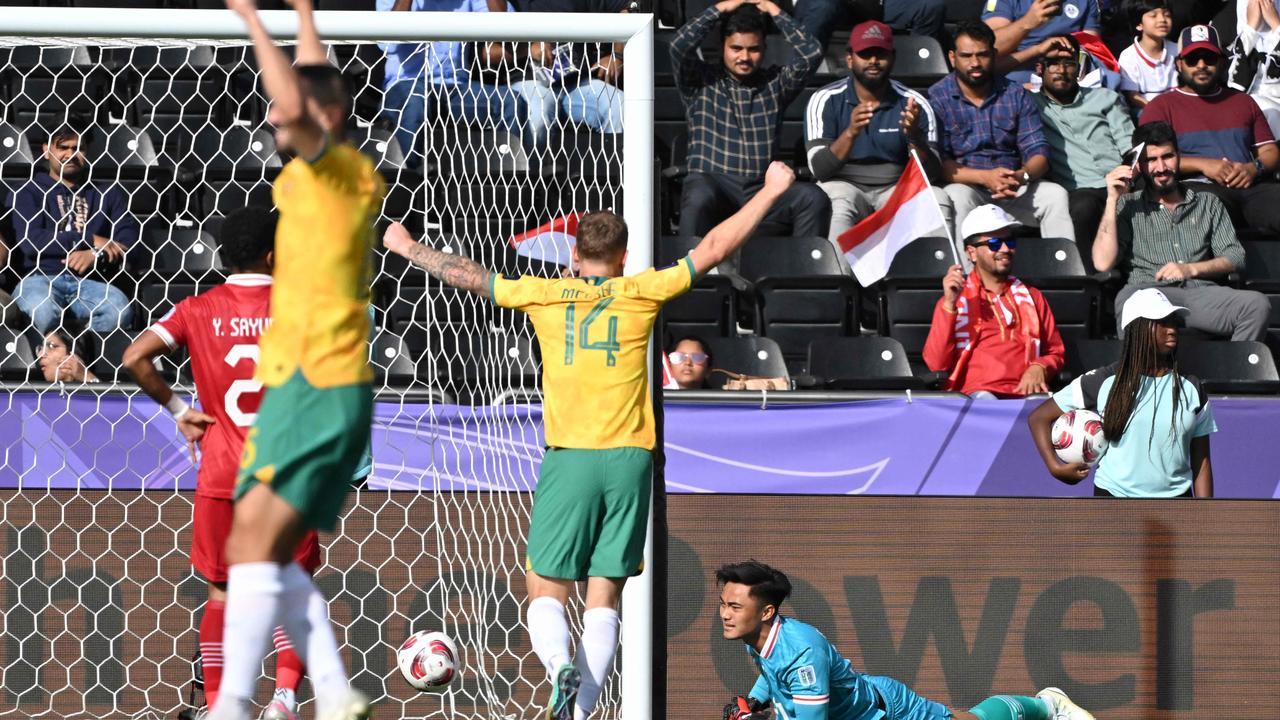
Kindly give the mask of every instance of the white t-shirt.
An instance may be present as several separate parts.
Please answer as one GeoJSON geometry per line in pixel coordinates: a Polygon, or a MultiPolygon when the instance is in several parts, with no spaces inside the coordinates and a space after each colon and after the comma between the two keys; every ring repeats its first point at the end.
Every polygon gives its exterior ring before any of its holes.
{"type": "Polygon", "coordinates": [[[1175,64],[1177,48],[1173,42],[1166,39],[1162,58],[1149,57],[1136,41],[1123,51],[1118,58],[1121,76],[1120,88],[1122,92],[1139,92],[1148,102],[1160,94],[1175,87],[1177,83],[1177,72],[1175,64]]]}

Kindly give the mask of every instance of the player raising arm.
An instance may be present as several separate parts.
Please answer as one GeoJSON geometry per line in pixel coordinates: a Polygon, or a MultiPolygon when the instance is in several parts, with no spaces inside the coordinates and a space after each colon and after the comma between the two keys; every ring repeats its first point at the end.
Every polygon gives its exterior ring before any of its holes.
{"type": "Polygon", "coordinates": [[[943,720],[947,718],[989,720],[1093,720],[1093,716],[1070,701],[1060,689],[1047,688],[1034,697],[1000,695],[991,697],[964,713],[921,697],[896,679],[859,673],[816,628],[779,613],[780,606],[792,591],[786,574],[753,560],[720,567],[715,576],[720,589],[719,612],[725,640],[741,640],[760,675],[749,695],[738,697],[724,707],[723,720],[751,720],[769,717],[796,720],[943,720]]]}
{"type": "Polygon", "coordinates": [[[402,226],[394,223],[385,233],[384,244],[444,283],[490,297],[497,305],[526,311],[534,326],[542,352],[545,439],[548,449],[540,467],[528,538],[526,623],[533,647],[554,686],[546,717],[555,720],[589,717],[613,665],[619,630],[618,601],[627,578],[640,573],[648,513],[655,430],[648,378],[647,350],[654,321],[663,304],[687,291],[698,276],[705,274],[742,245],[775,202],[794,182],[794,173],[782,163],[773,163],[767,171],[763,188],[738,213],[710,231],[691,253],[674,266],[622,277],[628,238],[626,223],[611,212],[593,212],[580,218],[573,258],[580,277],[554,279],[501,277],[471,260],[438,251],[414,241],[402,226]],[[586,609],[575,663],[570,651],[570,633],[565,606],[575,582],[587,579],[586,609]]]}
{"type": "Polygon", "coordinates": [[[315,693],[318,720],[351,720],[369,716],[369,700],[350,685],[329,619],[327,603],[304,568],[294,561],[295,550],[309,531],[334,528],[355,469],[364,461],[372,416],[371,372],[368,365],[369,262],[373,238],[372,223],[381,206],[385,186],[370,160],[341,138],[351,109],[351,94],[341,73],[325,62],[326,53],[316,33],[309,0],[294,0],[298,12],[297,67],[293,67],[265,30],[252,0],[226,0],[246,24],[271,107],[268,119],[276,126],[277,147],[294,156],[273,183],[273,200],[280,214],[276,237],[270,326],[261,336],[258,378],[266,387],[258,415],[245,441],[235,492],[234,517],[225,552],[229,564],[222,688],[210,720],[247,720],[263,653],[276,626],[282,626],[295,647],[302,651],[315,693]]]}

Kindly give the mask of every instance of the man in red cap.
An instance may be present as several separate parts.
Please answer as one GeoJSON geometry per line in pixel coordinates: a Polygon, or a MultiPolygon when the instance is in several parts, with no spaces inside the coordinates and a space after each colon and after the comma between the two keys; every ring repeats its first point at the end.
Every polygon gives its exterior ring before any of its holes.
{"type": "MultiPolygon", "coordinates": [[[[936,153],[937,127],[932,109],[924,95],[890,79],[894,63],[893,32],[887,24],[868,20],[852,28],[846,59],[851,74],[816,91],[807,105],[805,132],[808,164],[816,180],[832,201],[832,217],[829,237],[833,243],[845,231],[886,203],[913,151],[933,180],[941,177],[941,167],[936,153]]],[[[939,187],[934,191],[949,225],[951,214],[951,201],[939,187]]]]}
{"type": "Polygon", "coordinates": [[[1266,118],[1254,99],[1245,93],[1226,87],[1223,78],[1227,63],[1220,45],[1216,29],[1208,25],[1193,25],[1180,33],[1176,63],[1181,81],[1180,86],[1153,99],[1141,113],[1139,125],[1160,121],[1168,123],[1175,131],[1180,152],[1182,174],[1197,191],[1207,191],[1222,200],[1236,228],[1250,228],[1273,234],[1280,233],[1280,184],[1275,183],[1275,173],[1280,164],[1280,153],[1266,118]]]}

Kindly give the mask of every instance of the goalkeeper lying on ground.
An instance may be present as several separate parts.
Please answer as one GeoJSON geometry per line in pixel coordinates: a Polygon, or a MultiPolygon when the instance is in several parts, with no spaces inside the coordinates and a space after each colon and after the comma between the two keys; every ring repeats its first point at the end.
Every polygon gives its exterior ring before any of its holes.
{"type": "Polygon", "coordinates": [[[987,720],[1094,720],[1091,714],[1075,705],[1057,688],[1047,688],[1034,697],[999,695],[988,698],[966,712],[958,712],[922,697],[894,678],[859,674],[816,628],[779,614],[779,608],[792,591],[786,575],[760,562],[749,561],[720,567],[715,576],[721,588],[719,611],[725,639],[741,639],[761,675],[748,696],[737,698],[725,707],[723,720],[944,720],[948,718],[987,720]]]}

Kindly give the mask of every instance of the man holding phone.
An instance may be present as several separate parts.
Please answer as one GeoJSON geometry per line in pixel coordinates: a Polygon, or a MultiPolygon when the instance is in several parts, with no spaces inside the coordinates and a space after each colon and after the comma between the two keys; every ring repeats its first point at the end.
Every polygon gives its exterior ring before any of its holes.
{"type": "Polygon", "coordinates": [[[1020,84],[1035,83],[1038,79],[1033,73],[1036,60],[1041,53],[1037,51],[1049,39],[1079,31],[1099,32],[1100,20],[1097,0],[986,0],[981,19],[995,32],[997,56],[1003,59],[1012,58],[1013,62],[1002,61],[998,66],[1007,70],[1007,78],[1020,84]]]}

